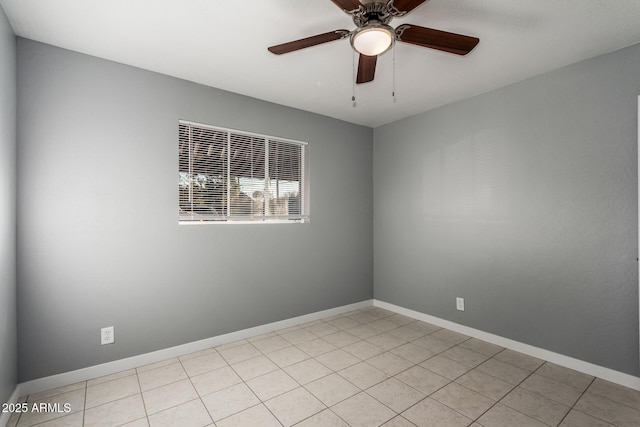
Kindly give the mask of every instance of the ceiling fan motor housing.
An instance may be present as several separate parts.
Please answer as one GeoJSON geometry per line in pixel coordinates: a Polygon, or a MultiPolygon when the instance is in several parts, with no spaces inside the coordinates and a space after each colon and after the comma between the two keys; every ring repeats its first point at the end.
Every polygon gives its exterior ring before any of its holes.
{"type": "Polygon", "coordinates": [[[362,4],[360,8],[353,13],[353,22],[358,28],[366,26],[371,21],[377,21],[382,24],[388,24],[393,17],[388,6],[388,2],[384,1],[373,1],[373,2],[362,4]]]}

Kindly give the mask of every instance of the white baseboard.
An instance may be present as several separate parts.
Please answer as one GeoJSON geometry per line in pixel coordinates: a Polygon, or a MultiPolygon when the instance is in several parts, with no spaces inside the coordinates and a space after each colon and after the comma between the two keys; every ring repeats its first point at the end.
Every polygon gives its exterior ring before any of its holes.
{"type": "Polygon", "coordinates": [[[230,333],[144,354],[72,371],[38,379],[18,384],[16,391],[17,396],[23,396],[75,383],[92,379],[176,357],[199,351],[224,344],[305,323],[358,309],[372,306],[372,299],[360,302],[312,313],[230,333]]]}
{"type": "Polygon", "coordinates": [[[372,305],[382,308],[419,320],[439,326],[456,332],[535,357],[571,369],[640,391],[640,378],[567,356],[516,341],[446,320],[374,299],[372,305]]]}
{"type": "MultiPolygon", "coordinates": [[[[11,398],[11,403],[16,403],[19,397],[107,375],[195,352],[216,346],[308,322],[371,306],[383,308],[419,320],[423,321],[535,357],[593,376],[640,391],[640,378],[566,356],[466,326],[374,299],[334,308],[267,324],[177,346],[103,364],[63,373],[18,384],[11,398]]],[[[0,414],[0,427],[9,420],[0,414]]]]}

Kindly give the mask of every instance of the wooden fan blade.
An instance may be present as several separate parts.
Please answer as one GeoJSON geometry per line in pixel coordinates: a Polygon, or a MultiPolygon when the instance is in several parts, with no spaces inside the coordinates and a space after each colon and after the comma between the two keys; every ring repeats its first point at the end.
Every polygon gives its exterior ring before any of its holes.
{"type": "Polygon", "coordinates": [[[406,14],[422,4],[428,0],[393,0],[390,5],[390,10],[398,12],[402,14],[406,14]]]}
{"type": "Polygon", "coordinates": [[[356,81],[357,85],[358,84],[369,82],[374,80],[376,66],[377,60],[377,56],[369,56],[360,54],[359,59],[357,76],[356,81]]]}
{"type": "Polygon", "coordinates": [[[346,12],[349,13],[354,12],[354,11],[359,9],[361,5],[361,4],[359,0],[331,0],[331,1],[346,12]]]}
{"type": "Polygon", "coordinates": [[[273,53],[278,55],[302,49],[337,40],[344,38],[350,34],[349,30],[341,29],[309,37],[285,43],[269,47],[268,50],[273,53]]]}
{"type": "Polygon", "coordinates": [[[460,55],[466,55],[479,43],[479,39],[474,37],[432,29],[409,24],[403,24],[396,28],[396,36],[397,40],[420,46],[439,50],[460,55]]]}

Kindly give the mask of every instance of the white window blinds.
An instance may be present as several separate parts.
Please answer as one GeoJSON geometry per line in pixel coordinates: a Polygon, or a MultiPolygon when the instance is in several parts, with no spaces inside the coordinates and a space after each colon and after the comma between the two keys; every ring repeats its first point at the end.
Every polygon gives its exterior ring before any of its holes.
{"type": "Polygon", "coordinates": [[[303,221],[309,217],[305,207],[305,143],[296,141],[188,122],[179,121],[179,222],[230,221],[303,221]]]}

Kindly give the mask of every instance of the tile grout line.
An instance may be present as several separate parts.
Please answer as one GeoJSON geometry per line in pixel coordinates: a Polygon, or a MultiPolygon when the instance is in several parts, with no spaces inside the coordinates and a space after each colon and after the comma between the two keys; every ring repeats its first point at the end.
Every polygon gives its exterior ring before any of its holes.
{"type": "MultiPolygon", "coordinates": [[[[365,394],[393,412],[394,416],[384,422],[386,423],[395,418],[401,415],[390,407],[379,400],[366,391],[390,379],[395,377],[395,375],[390,375],[386,377],[380,381],[373,384],[365,389],[361,389],[360,387],[353,383],[347,378],[339,374],[339,371],[332,372],[338,375],[345,380],[356,387],[360,391],[355,394],[331,405],[334,406],[351,398],[361,393],[365,394]]],[[[351,355],[355,357],[360,361],[352,365],[350,365],[340,370],[341,371],[350,367],[356,365],[360,363],[364,363],[373,368],[379,369],[367,362],[367,361],[381,354],[387,353],[391,353],[391,349],[392,350],[402,345],[407,344],[405,343],[391,348],[387,350],[385,350],[378,346],[382,351],[382,352],[377,355],[370,357],[366,359],[361,359],[359,356],[351,355]]],[[[355,342],[346,346],[338,347],[338,349],[341,349],[349,354],[352,354],[344,349],[344,347],[361,342],[365,342],[374,345],[365,339],[355,335],[358,339],[359,340],[355,342]]],[[[378,319],[369,322],[363,323],[356,321],[358,325],[351,328],[345,329],[341,329],[341,331],[349,333],[348,330],[356,327],[363,326],[376,321],[384,318],[376,318],[378,319]]],[[[329,407],[327,408],[333,413],[347,425],[351,426],[347,421],[329,407]]],[[[399,327],[400,326],[395,326],[397,327],[387,331],[380,331],[374,328],[373,329],[378,333],[368,338],[390,332],[390,331],[399,327]]],[[[398,372],[398,374],[412,368],[412,367],[417,365],[412,363],[414,362],[407,361],[413,365],[402,371],[398,372]]],[[[396,355],[404,360],[407,360],[400,356],[396,355]]],[[[380,371],[387,375],[385,371],[380,371]]],[[[413,389],[411,386],[407,385],[409,387],[413,389]]]]}
{"type": "MultiPolygon", "coordinates": [[[[613,425],[617,427],[618,425],[609,420],[610,421],[604,420],[594,415],[586,413],[574,408],[586,393],[587,394],[589,389],[598,378],[599,377],[594,377],[589,384],[581,394],[580,396],[572,406],[570,411],[573,410],[582,413],[599,420],[606,423],[613,425]]],[[[617,404],[636,410],[638,410],[625,404],[624,403],[612,400],[604,396],[593,394],[598,397],[606,400],[612,403],[617,404]]]]}
{"type": "MultiPolygon", "coordinates": [[[[212,415],[209,410],[209,409],[201,398],[203,397],[193,383],[192,378],[188,373],[183,364],[183,360],[177,357],[178,362],[182,368],[190,383],[197,395],[198,399],[205,409],[213,425],[215,426],[215,422],[212,415]]],[[[218,355],[223,359],[228,366],[232,369],[231,367],[224,358],[218,351],[213,348],[218,355]]],[[[211,372],[210,370],[206,372],[211,372]]],[[[214,371],[215,369],[211,370],[214,371]]]]}
{"type": "MultiPolygon", "coordinates": [[[[267,410],[277,421],[279,424],[283,425],[279,418],[277,417],[265,403],[253,390],[228,361],[224,357],[221,353],[220,355],[227,364],[227,365],[240,379],[243,385],[248,388],[253,395],[257,398],[260,403],[249,407],[242,410],[233,414],[231,414],[226,417],[220,419],[219,421],[223,420],[250,409],[259,405],[263,405],[267,410]]],[[[249,341],[247,343],[249,344],[263,356],[268,358],[267,359],[271,361],[264,353],[249,341]]],[[[251,360],[252,358],[243,360],[236,362],[240,363],[246,360],[251,360]]],[[[211,415],[210,416],[215,426],[215,421],[211,415]]],[[[222,390],[225,390],[234,386],[230,386],[222,390]]],[[[274,363],[278,368],[282,370],[278,365],[274,363]]],[[[293,377],[292,379],[300,385],[293,377]]],[[[261,374],[255,378],[262,376],[261,374]]],[[[269,372],[262,375],[267,375],[269,372]]],[[[279,396],[285,393],[281,393],[279,396]]],[[[272,373],[276,371],[271,371],[272,373]]],[[[276,334],[277,336],[281,335],[276,334]]],[[[255,356],[258,357],[260,356],[255,356]]],[[[276,397],[278,396],[273,396],[276,397]]],[[[208,412],[208,407],[207,410],[208,412]]]]}
{"type": "MultiPolygon", "coordinates": [[[[360,390],[378,402],[392,411],[396,415],[392,419],[398,416],[402,416],[402,413],[417,405],[421,402],[428,398],[442,389],[446,387],[452,383],[459,378],[466,374],[468,371],[460,375],[453,380],[449,380],[449,378],[443,377],[450,381],[449,382],[438,388],[429,394],[423,393],[419,390],[416,389],[410,385],[405,383],[401,380],[397,380],[406,385],[410,388],[419,392],[425,394],[425,398],[420,400],[402,411],[403,412],[399,413],[382,402],[381,402],[374,396],[366,391],[382,383],[383,382],[395,377],[396,376],[414,367],[419,366],[428,371],[441,376],[441,375],[428,369],[423,367],[418,363],[415,363],[411,361],[407,361],[413,364],[409,367],[401,371],[394,375],[390,376],[375,384],[369,387],[365,390],[360,390]]],[[[435,353],[430,357],[419,363],[424,363],[427,360],[439,355],[453,347],[458,346],[456,345],[448,348],[444,350],[439,353],[435,353]]],[[[390,352],[394,349],[404,345],[404,344],[399,345],[401,346],[397,346],[390,349],[380,354],[382,354],[385,352],[390,352]]],[[[438,331],[434,331],[428,334],[422,336],[424,337],[438,331]]],[[[456,412],[461,413],[456,410],[452,408],[449,408],[456,412]]],[[[471,338],[469,338],[461,342],[461,344],[471,338]]],[[[402,358],[403,360],[407,360],[400,356],[398,354],[397,356],[402,358]]],[[[366,359],[362,361],[366,363],[366,359]]],[[[421,348],[423,347],[418,346],[421,348]]],[[[373,365],[368,364],[371,366],[373,365]]],[[[377,356],[372,356],[375,357],[377,356]]],[[[445,357],[447,356],[442,356],[445,357]]],[[[448,359],[451,360],[453,359],[448,359]]],[[[460,414],[463,415],[465,414],[460,414]]]]}
{"type": "MultiPolygon", "coordinates": [[[[623,402],[619,401],[613,400],[605,396],[591,392],[590,394],[594,395],[595,396],[606,400],[615,404],[620,404],[618,405],[624,406],[633,410],[636,411],[640,412],[640,408],[635,408],[637,407],[630,406],[623,402]]],[[[601,378],[597,377],[594,377],[593,381],[592,381],[584,392],[583,394],[587,393],[592,384],[598,379],[600,379],[604,381],[607,381],[601,378]]],[[[609,421],[604,421],[607,422],[609,421]]]]}
{"type": "MultiPolygon", "coordinates": [[[[300,383],[297,379],[288,374],[284,369],[279,367],[284,373],[290,377],[302,388],[309,393],[321,403],[325,407],[323,410],[313,414],[295,423],[294,425],[302,422],[307,419],[312,417],[321,412],[328,409],[330,410],[330,407],[323,402],[309,390],[305,387],[309,384],[337,373],[316,359],[317,357],[335,350],[330,350],[324,353],[322,353],[314,357],[308,353],[298,347],[298,345],[313,340],[308,340],[304,341],[294,344],[285,339],[290,344],[297,349],[308,355],[310,359],[306,359],[297,363],[301,363],[307,360],[314,360],[331,371],[332,372],[328,374],[315,379],[305,384],[300,383]]],[[[309,332],[315,336],[314,340],[317,339],[322,339],[327,342],[329,342],[323,339],[324,338],[311,331],[306,328],[302,327],[300,328],[309,332]]],[[[322,320],[325,325],[330,325],[337,328],[340,331],[344,331],[327,321],[322,320]]]]}
{"type": "MultiPolygon", "coordinates": [[[[277,421],[282,425],[281,421],[277,417],[270,409],[265,403],[267,402],[256,395],[247,382],[255,378],[258,378],[262,376],[267,375],[273,372],[282,371],[286,375],[292,379],[298,386],[293,389],[302,388],[313,395],[313,393],[309,392],[304,385],[299,382],[299,381],[292,377],[285,371],[283,367],[281,367],[271,360],[268,355],[269,353],[263,351],[258,348],[250,342],[249,343],[261,353],[261,355],[265,357],[277,366],[276,370],[257,376],[248,380],[244,380],[237,372],[232,365],[228,363],[226,359],[224,359],[230,369],[232,369],[241,380],[244,385],[256,396],[260,403],[250,407],[244,409],[234,414],[232,414],[220,420],[225,419],[242,412],[246,410],[262,404],[277,421]]],[[[297,347],[297,345],[290,342],[285,339],[289,345],[287,347],[295,348],[301,351],[311,359],[315,358],[297,347]]],[[[270,400],[286,393],[293,390],[288,391],[284,392],[276,395],[266,400],[270,400]]],[[[324,402],[320,402],[326,407],[322,410],[330,409],[324,402]]],[[[321,338],[314,333],[315,338],[313,339],[321,338]]],[[[304,418],[307,419],[317,414],[313,414],[308,417],[304,418]]],[[[306,359],[297,363],[300,363],[310,359],[306,359]]],[[[327,376],[325,376],[318,378],[319,379],[326,377],[327,376]]],[[[246,360],[250,360],[253,358],[245,359],[246,360]]],[[[245,360],[243,360],[238,362],[239,363],[245,360]]],[[[298,422],[304,421],[303,419],[298,422]]],[[[313,334],[310,330],[309,332],[313,334]]],[[[280,336],[279,334],[276,336],[280,336]]],[[[299,328],[302,329],[304,328],[299,328]]],[[[279,350],[274,350],[277,351],[279,350]]],[[[258,357],[260,356],[255,356],[258,357]]]]}
{"type": "MultiPolygon", "coordinates": [[[[494,403],[486,410],[473,420],[472,421],[477,423],[480,418],[501,402],[501,400],[518,387],[523,383],[543,366],[547,362],[543,360],[543,363],[530,373],[516,385],[510,384],[514,386],[507,393],[494,403]]],[[[431,398],[431,396],[446,387],[455,382],[460,378],[484,363],[489,360],[494,358],[499,354],[508,349],[504,348],[502,350],[492,356],[489,356],[486,360],[465,372],[441,387],[437,389],[428,395],[427,394],[427,398],[431,398]]],[[[452,348],[454,348],[472,339],[470,336],[469,338],[438,353],[434,354],[431,358],[427,359],[428,360],[445,352],[452,348]]],[[[473,392],[477,393],[482,396],[494,400],[489,397],[482,394],[466,387],[462,384],[456,383],[458,385],[464,388],[473,392]]],[[[466,417],[467,416],[443,403],[438,401],[452,410],[466,417]]],[[[534,419],[528,415],[509,407],[511,409],[529,418],[534,419]]],[[[522,369],[524,369],[519,367],[508,362],[503,362],[511,366],[522,369]]],[[[500,379],[488,373],[485,374],[494,378],[500,379]]],[[[455,362],[460,363],[456,361],[445,356],[441,356],[446,358],[455,362]]],[[[418,404],[418,402],[410,407],[410,408],[418,404]]],[[[496,359],[495,360],[502,362],[503,361],[496,359]]],[[[416,364],[415,366],[420,366],[420,364],[416,364]]],[[[431,372],[429,369],[425,368],[431,372]]],[[[405,411],[409,409],[408,407],[405,411]]],[[[437,371],[436,374],[441,375],[437,373],[437,371]]]]}
{"type": "Polygon", "coordinates": [[[85,424],[86,418],[86,406],[88,390],[88,381],[84,381],[85,385],[84,390],[84,399],[83,403],[82,426],[86,425],[85,424]]]}
{"type": "Polygon", "coordinates": [[[576,405],[582,398],[590,387],[595,382],[596,378],[594,377],[590,382],[589,384],[580,395],[578,399],[573,403],[569,410],[560,421],[558,425],[562,424],[562,423],[566,418],[574,409],[576,405]]]}
{"type": "MultiPolygon", "coordinates": [[[[531,372],[517,384],[512,387],[509,391],[475,419],[473,421],[480,424],[478,420],[497,405],[508,395],[511,393],[527,380],[531,376],[540,369],[540,367],[544,365],[543,363],[531,372]]],[[[520,411],[503,404],[505,406],[527,417],[545,424],[538,420],[520,411]]],[[[507,349],[506,348],[501,351],[497,353],[489,359],[493,359],[493,358],[507,349]]],[[[520,368],[507,362],[502,362],[513,366],[520,368]]],[[[490,374],[486,374],[488,375],[497,378],[490,374]]],[[[499,359],[494,359],[499,361],[499,359]]]]}
{"type": "MultiPolygon", "coordinates": [[[[395,415],[391,419],[402,415],[384,403],[380,401],[374,396],[366,391],[390,379],[394,378],[399,374],[408,370],[416,366],[420,366],[420,363],[415,363],[406,359],[399,355],[396,355],[402,359],[412,364],[411,366],[401,371],[394,375],[390,375],[378,382],[370,386],[365,389],[361,389],[359,393],[364,393],[385,407],[392,411],[395,415]]],[[[435,393],[439,390],[447,386],[456,380],[450,380],[448,383],[439,388],[435,390],[430,394],[425,394],[425,398],[420,400],[407,408],[403,412],[407,410],[421,402],[435,393]]],[[[399,337],[395,337],[404,341],[403,343],[394,347],[390,348],[386,350],[380,347],[382,351],[380,354],[389,353],[394,354],[396,353],[392,353],[392,350],[411,342],[412,341],[407,341],[403,338],[399,337]]],[[[396,327],[392,329],[385,331],[374,330],[379,333],[373,336],[381,335],[382,334],[389,333],[394,330],[407,325],[397,325],[396,323],[396,327]]],[[[435,353],[430,357],[426,359],[421,363],[443,353],[451,348],[455,347],[460,344],[456,344],[438,353],[435,353]]],[[[361,359],[359,363],[365,363],[375,369],[379,369],[367,362],[369,360],[377,356],[378,355],[365,359],[361,359]]],[[[425,337],[443,329],[441,328],[438,329],[423,335],[419,338],[425,337]]],[[[421,391],[416,389],[409,385],[399,380],[397,380],[406,385],[410,388],[418,392],[422,393],[421,391]]],[[[367,323],[371,323],[384,318],[380,318],[370,322],[364,323],[359,324],[361,325],[366,325],[367,323]]],[[[340,376],[351,383],[359,389],[360,387],[352,383],[349,379],[345,378],[340,376]]],[[[359,342],[370,342],[365,339],[360,338],[359,342]]],[[[472,338],[470,337],[459,343],[461,344],[472,338]]],[[[342,402],[354,396],[349,397],[344,399],[340,402],[342,402]]],[[[419,346],[417,346],[427,351],[429,350],[419,346]]],[[[381,372],[386,374],[386,372],[382,371],[381,372]]],[[[463,375],[463,374],[456,378],[456,379],[463,375]]],[[[336,374],[340,375],[337,371],[336,374]]],[[[409,323],[414,323],[413,321],[409,323]]],[[[343,369],[347,369],[347,367],[343,369]]]]}
{"type": "Polygon", "coordinates": [[[147,421],[148,424],[150,424],[149,418],[149,414],[147,410],[147,406],[145,401],[141,384],[139,376],[138,368],[134,368],[136,377],[140,391],[140,396],[142,401],[143,407],[145,413],[145,417],[147,421]]]}
{"type": "MultiPolygon", "coordinates": [[[[304,390],[308,392],[321,402],[325,407],[323,410],[313,414],[301,420],[293,425],[296,425],[314,416],[323,411],[328,410],[330,411],[349,426],[349,423],[337,414],[331,408],[336,405],[347,400],[356,395],[362,393],[366,394],[384,406],[388,408],[384,403],[380,402],[374,397],[372,396],[363,389],[354,384],[346,378],[339,374],[339,371],[335,371],[321,362],[316,360],[319,363],[324,366],[331,371],[331,373],[316,379],[304,385],[299,383],[298,381],[294,379],[304,390]],[[309,390],[307,389],[307,385],[314,382],[330,376],[334,374],[338,376],[356,387],[359,391],[355,394],[351,396],[346,397],[330,406],[323,402],[309,390]]],[[[334,333],[343,332],[349,333],[347,330],[352,328],[344,329],[339,327],[329,322],[325,322],[325,324],[328,324],[338,329],[338,332],[334,333]]],[[[341,371],[350,367],[356,365],[360,363],[366,363],[366,359],[362,359],[354,355],[353,356],[360,360],[356,363],[348,366],[340,370],[341,371]]],[[[358,336],[354,335],[359,340],[351,344],[354,344],[360,342],[366,342],[366,340],[358,336]]],[[[344,351],[350,355],[352,354],[343,349],[347,346],[341,346],[343,347],[337,347],[336,350],[340,350],[344,351]]],[[[391,376],[388,378],[386,378],[379,382],[369,387],[370,388],[393,377],[391,376]]],[[[353,328],[361,326],[366,324],[351,319],[359,324],[353,327],[353,328]]],[[[318,338],[324,338],[316,334],[311,331],[310,332],[318,338]]],[[[295,347],[304,352],[304,351],[298,348],[296,344],[291,343],[291,345],[295,347]]],[[[398,415],[393,409],[389,408],[395,414],[393,418],[398,415]]],[[[317,356],[315,357],[308,355],[315,360],[317,356]]],[[[318,355],[319,356],[328,352],[318,355]]],[[[331,335],[330,333],[326,335],[331,335]]],[[[330,352],[335,350],[330,350],[330,352]]],[[[370,364],[367,365],[371,366],[370,364]]],[[[302,328],[305,329],[307,328],[302,328]]],[[[383,333],[385,332],[380,332],[383,333]]],[[[376,334],[379,335],[381,334],[376,334]]],[[[302,343],[297,343],[300,344],[302,343]]]]}
{"type": "MultiPolygon", "coordinates": [[[[490,408],[481,415],[478,419],[474,420],[476,422],[483,415],[487,412],[502,400],[510,393],[514,390],[519,387],[529,378],[535,374],[539,375],[545,378],[556,381],[543,375],[537,374],[537,373],[545,364],[550,362],[543,360],[543,363],[541,364],[533,371],[526,377],[515,386],[497,402],[490,408]]],[[[579,398],[569,407],[569,411],[564,415],[557,425],[559,426],[574,408],[577,403],[587,391],[590,386],[596,379],[596,377],[593,377],[589,384],[581,394],[579,398]]],[[[537,392],[524,389],[525,390],[556,403],[566,406],[562,403],[541,394],[537,392]]],[[[535,420],[536,419],[516,409],[507,406],[511,409],[523,415],[535,420]]],[[[502,353],[504,350],[496,354],[496,355],[502,353]]],[[[565,383],[559,382],[563,385],[565,383]]],[[[509,364],[511,363],[505,362],[503,362],[509,364]]],[[[519,367],[515,365],[511,366],[519,367]]]]}
{"type": "MultiPolygon", "coordinates": [[[[243,384],[250,390],[252,394],[256,396],[256,397],[260,403],[257,405],[252,406],[229,416],[230,417],[246,410],[254,407],[260,405],[264,406],[265,408],[281,426],[285,426],[281,421],[271,410],[265,403],[254,391],[250,386],[235,370],[230,364],[229,366],[236,374],[241,379],[243,384]]],[[[276,364],[265,354],[259,349],[252,344],[253,347],[257,349],[260,353],[275,365],[278,366],[278,369],[281,370],[290,377],[300,386],[302,385],[298,381],[290,376],[281,368],[276,364]]],[[[285,392],[278,395],[271,397],[274,398],[282,395],[288,392],[285,392]]],[[[275,372],[275,370],[264,374],[263,375],[266,375],[272,372],[275,372]]],[[[261,375],[253,378],[259,378],[261,375]]],[[[281,337],[283,339],[288,342],[287,340],[281,337]]],[[[294,344],[288,343],[292,345],[294,344]]]]}
{"type": "MultiPolygon", "coordinates": [[[[139,387],[140,387],[140,395],[142,399],[143,405],[145,412],[145,417],[148,420],[151,415],[154,415],[170,409],[176,408],[183,404],[188,402],[180,403],[163,409],[153,414],[149,414],[147,408],[143,393],[158,389],[164,387],[172,385],[185,380],[189,380],[189,381],[197,395],[201,401],[201,397],[191,380],[191,378],[186,372],[183,365],[181,360],[177,357],[177,362],[172,363],[149,370],[143,372],[150,372],[154,370],[161,369],[167,366],[175,364],[180,364],[187,378],[180,379],[164,384],[152,388],[143,392],[139,377],[137,373],[138,368],[133,368],[135,369],[139,387]]],[[[131,395],[112,401],[122,400],[136,395],[131,395]]],[[[106,402],[106,403],[96,406],[97,407],[111,402],[106,402]]],[[[204,373],[214,371],[213,370],[204,372],[204,373]]],[[[189,402],[197,399],[193,399],[188,401],[189,402]]]]}

